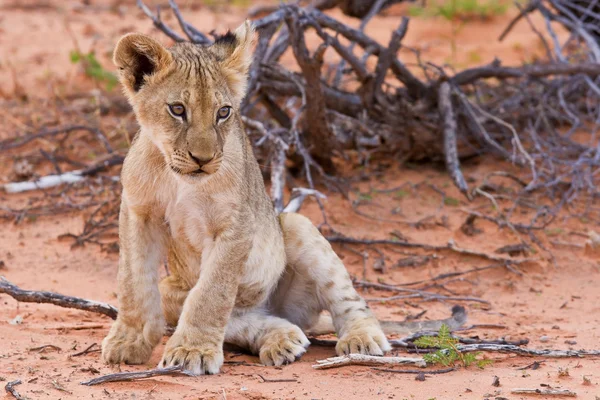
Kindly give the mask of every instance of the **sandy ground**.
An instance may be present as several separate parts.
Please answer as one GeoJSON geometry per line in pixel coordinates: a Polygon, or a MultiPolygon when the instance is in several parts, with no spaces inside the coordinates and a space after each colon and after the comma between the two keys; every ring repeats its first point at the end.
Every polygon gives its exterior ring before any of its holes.
{"type": "MultiPolygon", "coordinates": [[[[476,399],[488,397],[521,398],[508,392],[515,387],[535,388],[542,384],[572,389],[584,400],[600,395],[600,359],[546,359],[539,370],[516,370],[534,362],[531,358],[487,354],[495,363],[483,370],[472,367],[443,375],[431,376],[424,382],[415,381],[414,376],[379,372],[366,367],[348,367],[336,370],[316,371],[311,368],[315,360],[335,356],[332,348],[312,346],[300,362],[281,368],[226,364],[220,375],[194,378],[165,377],[130,383],[115,383],[89,388],[77,384],[96,375],[96,370],[103,374],[118,370],[101,363],[98,352],[78,357],[69,356],[94,343],[100,343],[112,321],[107,318],[84,312],[62,309],[47,305],[20,304],[7,296],[0,296],[0,377],[9,381],[19,379],[25,381],[18,389],[31,398],[186,398],[217,398],[430,399],[476,399]],[[33,351],[29,349],[48,344],[59,346],[61,350],[33,351]],[[259,374],[268,379],[294,379],[294,382],[263,382],[259,374]],[[492,387],[493,376],[500,377],[501,387],[492,387]],[[15,326],[9,322],[21,315],[23,322],[15,326]],[[592,385],[583,385],[584,375],[591,380],[592,385]],[[569,376],[559,377],[560,369],[568,371],[569,376]]],[[[466,302],[470,324],[502,324],[506,329],[476,329],[463,334],[485,338],[531,339],[530,348],[581,349],[598,348],[600,333],[600,261],[581,249],[553,247],[558,264],[554,267],[541,252],[538,261],[519,267],[524,276],[502,269],[467,275],[444,286],[459,296],[476,296],[491,302],[491,307],[466,302]]],[[[115,281],[117,258],[89,246],[72,250],[69,243],[56,240],[60,233],[81,231],[82,218],[74,216],[62,218],[46,218],[22,225],[2,224],[0,257],[5,263],[2,274],[21,287],[58,292],[117,304],[115,281]]],[[[347,201],[332,194],[327,203],[328,216],[336,229],[356,237],[385,238],[390,231],[398,229],[412,241],[442,244],[452,238],[462,247],[488,252],[517,240],[512,234],[488,223],[475,223],[484,232],[471,238],[459,231],[465,216],[457,206],[444,206],[438,218],[448,217],[447,225],[417,230],[395,223],[374,222],[353,214],[347,201]]],[[[486,260],[441,252],[437,259],[422,267],[393,267],[394,262],[406,256],[384,248],[388,270],[384,275],[373,270],[373,260],[368,263],[366,277],[369,281],[396,284],[431,278],[442,273],[460,271],[489,264],[486,260]]],[[[426,309],[425,320],[447,317],[451,303],[405,301],[371,302],[379,318],[400,320],[426,309]]],[[[385,174],[385,184],[374,181],[361,183],[361,191],[368,187],[387,188],[425,178],[430,183],[443,184],[447,179],[442,172],[427,169],[417,172],[392,168],[385,174]]],[[[372,206],[390,212],[390,208],[414,209],[424,203],[436,204],[440,197],[425,190],[418,190],[391,204],[384,198],[373,197],[372,206]]],[[[351,273],[361,278],[363,265],[361,258],[340,246],[336,246],[351,273]]],[[[557,224],[565,231],[558,236],[571,243],[583,244],[585,239],[568,234],[584,228],[573,223],[557,224]]],[[[161,345],[147,365],[138,367],[123,366],[121,370],[139,370],[152,367],[160,360],[161,345]]],[[[258,358],[227,353],[226,360],[256,363],[258,358]]],[[[312,202],[302,211],[318,223],[321,216],[312,202]]],[[[467,169],[470,177],[481,178],[486,168],[480,166],[467,169]]],[[[383,292],[363,291],[365,298],[387,296],[383,292]]]]}
{"type": "MultiPolygon", "coordinates": [[[[583,400],[600,397],[600,358],[544,360],[539,369],[518,370],[532,363],[535,359],[495,354],[484,355],[495,362],[483,370],[473,367],[446,374],[428,376],[425,382],[415,381],[414,376],[377,371],[367,367],[349,367],[318,372],[311,367],[316,360],[334,356],[333,348],[312,346],[300,362],[281,368],[257,367],[258,358],[229,352],[220,375],[197,377],[167,377],[86,387],[78,382],[120,369],[102,364],[97,352],[75,357],[70,356],[103,339],[112,321],[99,315],[46,305],[20,304],[4,294],[0,296],[0,381],[23,380],[17,391],[31,399],[85,398],[118,399],[438,399],[518,399],[527,397],[509,394],[512,388],[538,388],[542,384],[571,389],[583,400]],[[30,350],[45,345],[58,345],[60,349],[30,350]],[[261,376],[269,380],[285,379],[293,382],[267,382],[261,376]],[[494,376],[499,377],[500,387],[492,386],[494,376]]],[[[492,303],[488,306],[467,301],[469,324],[501,324],[506,329],[475,329],[462,334],[484,338],[530,339],[529,348],[598,349],[600,334],[600,256],[584,251],[585,232],[596,228],[581,220],[563,216],[538,235],[557,259],[550,263],[548,253],[536,247],[535,261],[517,267],[523,275],[501,268],[465,275],[432,289],[447,295],[479,297],[492,303]]],[[[85,53],[93,49],[106,69],[112,69],[108,56],[120,34],[134,30],[159,35],[131,2],[91,1],[89,7],[75,1],[4,1],[0,3],[0,88],[7,99],[1,115],[0,140],[13,135],[20,127],[13,116],[15,96],[44,99],[95,88],[93,83],[84,77],[79,66],[69,63],[69,52],[76,48],[85,53]]],[[[355,237],[390,239],[395,230],[414,242],[444,244],[451,239],[464,248],[490,253],[505,245],[519,243],[512,231],[478,220],[475,225],[483,232],[471,237],[461,231],[466,208],[493,215],[494,209],[485,198],[469,203],[456,192],[444,170],[430,166],[412,165],[401,167],[389,162],[376,162],[366,171],[345,167],[347,175],[365,173],[365,179],[352,185],[352,199],[363,198],[362,212],[391,222],[356,215],[349,201],[331,192],[326,205],[328,220],[336,230],[355,237]],[[440,195],[425,185],[412,189],[401,184],[431,184],[453,199],[440,207],[440,195]],[[430,215],[429,223],[419,229],[405,223],[430,215]]],[[[94,246],[72,249],[69,242],[57,240],[60,234],[82,232],[83,215],[40,218],[18,224],[0,222],[0,275],[26,289],[48,290],[117,304],[116,285],[117,255],[104,253],[94,246]]],[[[453,24],[441,19],[413,19],[404,44],[421,50],[425,58],[461,66],[487,63],[498,57],[510,65],[533,59],[543,50],[538,39],[521,23],[503,44],[495,40],[513,15],[513,11],[491,22],[473,21],[461,27],[452,39],[453,24]],[[452,40],[461,45],[452,56],[452,40]]],[[[491,261],[442,251],[424,265],[416,267],[394,267],[397,261],[413,254],[432,254],[386,247],[370,248],[365,272],[362,258],[342,245],[335,246],[353,276],[373,282],[399,284],[430,279],[440,274],[489,265],[491,261]],[[380,250],[385,255],[386,272],[373,270],[380,250]]],[[[427,310],[422,319],[446,318],[453,303],[397,300],[370,302],[380,319],[400,320],[427,310]]],[[[192,7],[182,7],[193,24],[204,30],[232,28],[243,19],[243,9],[192,7]]],[[[480,159],[465,164],[466,179],[480,183],[490,171],[513,168],[494,160],[480,159]]],[[[403,9],[397,8],[387,16],[378,18],[366,30],[385,43],[403,9]]],[[[0,181],[10,180],[13,155],[0,153],[0,181]]],[[[310,201],[302,211],[316,223],[323,221],[317,205],[310,201]]],[[[121,366],[121,370],[141,370],[154,367],[161,357],[162,344],[146,366],[121,366]]],[[[0,194],[0,206],[22,204],[26,197],[0,194]]],[[[387,297],[390,293],[365,290],[361,293],[368,299],[387,297]]],[[[49,117],[30,120],[33,127],[43,125],[49,117]]],[[[530,212],[519,210],[524,221],[531,217],[530,212]]],[[[409,60],[412,52],[403,49],[402,56],[409,60]]],[[[164,12],[166,22],[174,20],[164,12]]]]}

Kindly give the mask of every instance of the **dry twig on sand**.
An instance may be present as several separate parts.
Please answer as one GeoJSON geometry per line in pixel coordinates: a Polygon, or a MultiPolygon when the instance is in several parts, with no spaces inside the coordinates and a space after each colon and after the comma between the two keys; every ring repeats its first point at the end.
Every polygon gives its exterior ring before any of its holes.
{"type": "Polygon", "coordinates": [[[329,358],[324,360],[317,360],[317,364],[311,366],[315,369],[325,369],[334,368],[351,365],[374,366],[386,366],[411,365],[424,368],[426,366],[426,362],[421,358],[399,357],[383,357],[355,354],[350,354],[342,356],[329,358]]]}
{"type": "Polygon", "coordinates": [[[22,396],[18,393],[18,392],[15,387],[21,384],[21,380],[16,380],[14,381],[8,382],[5,386],[5,391],[14,397],[15,399],[20,400],[24,400],[27,398],[22,396]]]}
{"type": "Polygon", "coordinates": [[[526,394],[535,395],[565,397],[577,397],[576,393],[568,389],[541,388],[532,389],[522,388],[518,388],[516,389],[512,389],[510,393],[517,394],[526,394]]]}
{"type": "Polygon", "coordinates": [[[456,370],[457,368],[452,367],[448,368],[441,369],[435,370],[414,370],[394,369],[384,368],[372,367],[371,369],[379,371],[395,373],[406,374],[421,374],[428,375],[443,374],[451,372],[456,370]]]}
{"type": "Polygon", "coordinates": [[[22,302],[43,303],[48,303],[67,308],[71,308],[98,313],[105,315],[113,319],[117,318],[117,309],[109,304],[75,297],[62,295],[57,293],[42,291],[31,291],[21,289],[4,278],[0,275],[0,293],[4,293],[9,295],[18,301],[22,302]]]}
{"type": "Polygon", "coordinates": [[[87,381],[81,382],[82,385],[91,386],[109,382],[114,382],[138,380],[157,376],[174,375],[181,375],[194,376],[194,375],[182,369],[182,366],[173,366],[165,368],[153,369],[144,371],[132,372],[122,372],[105,375],[87,381]]]}

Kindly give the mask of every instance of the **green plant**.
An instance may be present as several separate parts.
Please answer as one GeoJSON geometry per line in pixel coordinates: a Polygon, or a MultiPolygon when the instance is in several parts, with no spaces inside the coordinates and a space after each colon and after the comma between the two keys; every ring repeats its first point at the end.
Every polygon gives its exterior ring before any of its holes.
{"type": "Polygon", "coordinates": [[[437,348],[438,350],[432,353],[424,355],[424,359],[427,363],[436,364],[440,364],[444,366],[454,366],[458,361],[466,368],[473,364],[482,369],[493,362],[492,360],[476,359],[482,352],[465,353],[461,352],[458,347],[459,341],[451,335],[449,327],[445,324],[442,324],[437,336],[424,336],[419,338],[414,342],[417,347],[424,348],[437,348]]]}
{"type": "Polygon", "coordinates": [[[450,20],[455,20],[457,19],[465,21],[475,19],[489,19],[493,17],[505,14],[508,8],[508,3],[501,0],[459,0],[439,1],[430,1],[425,8],[416,6],[409,8],[409,14],[416,17],[421,16],[440,16],[450,20]]]}
{"type": "Polygon", "coordinates": [[[87,76],[99,82],[102,82],[106,84],[106,89],[110,91],[117,85],[118,81],[117,77],[111,72],[104,69],[97,59],[93,51],[86,54],[81,53],[79,50],[73,50],[70,54],[70,59],[73,64],[81,63],[83,66],[87,76]]]}
{"type": "Polygon", "coordinates": [[[444,204],[448,206],[458,206],[460,205],[460,201],[454,197],[446,196],[444,199],[444,204]]]}

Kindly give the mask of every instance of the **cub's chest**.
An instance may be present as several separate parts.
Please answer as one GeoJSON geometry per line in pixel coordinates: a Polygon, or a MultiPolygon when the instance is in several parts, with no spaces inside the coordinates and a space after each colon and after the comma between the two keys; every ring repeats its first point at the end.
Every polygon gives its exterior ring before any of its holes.
{"type": "Polygon", "coordinates": [[[173,201],[168,204],[165,210],[165,219],[173,239],[176,243],[185,244],[192,247],[196,251],[201,252],[206,245],[207,240],[213,241],[217,233],[221,231],[230,224],[233,217],[230,207],[225,204],[220,204],[212,199],[199,196],[195,198],[188,197],[173,201]]]}

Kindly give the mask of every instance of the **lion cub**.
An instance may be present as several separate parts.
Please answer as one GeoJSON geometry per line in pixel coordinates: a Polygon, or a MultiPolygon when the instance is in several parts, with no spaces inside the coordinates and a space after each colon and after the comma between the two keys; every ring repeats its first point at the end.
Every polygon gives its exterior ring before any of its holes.
{"type": "Polygon", "coordinates": [[[118,277],[120,312],[102,346],[103,359],[110,363],[145,363],[164,334],[165,322],[177,328],[164,349],[160,367],[179,365],[196,374],[217,374],[223,362],[223,343],[228,342],[249,349],[266,365],[282,365],[298,359],[310,344],[304,332],[316,324],[323,309],[329,311],[339,338],[337,354],[356,353],[381,355],[391,347],[363,298],[358,295],[344,266],[327,241],[306,217],[296,214],[283,214],[277,217],[265,189],[262,176],[240,118],[239,105],[245,94],[246,76],[252,57],[253,29],[247,21],[233,33],[227,34],[208,47],[181,42],[168,49],[149,37],[136,33],[125,35],[117,45],[113,56],[120,78],[141,128],[123,166],[122,177],[123,190],[119,224],[121,250],[118,277]],[[159,282],[158,267],[166,255],[171,275],[159,282]]]}

